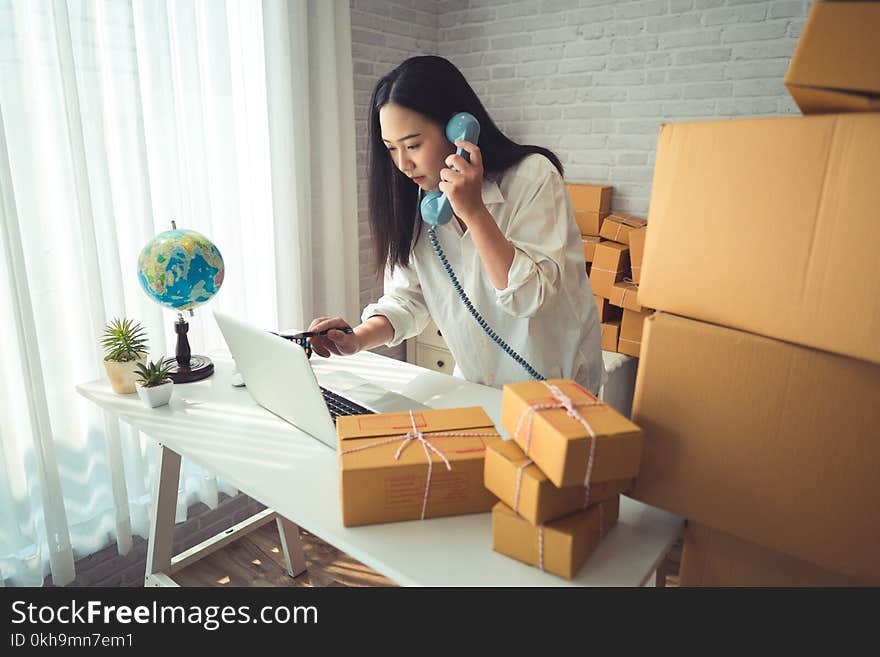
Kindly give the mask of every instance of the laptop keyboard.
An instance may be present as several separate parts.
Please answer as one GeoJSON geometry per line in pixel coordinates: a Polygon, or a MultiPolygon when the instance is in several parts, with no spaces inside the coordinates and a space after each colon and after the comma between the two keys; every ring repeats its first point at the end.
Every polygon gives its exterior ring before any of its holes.
{"type": "Polygon", "coordinates": [[[326,389],[321,387],[321,391],[332,419],[335,423],[337,416],[346,415],[353,415],[374,414],[374,412],[326,389]]]}

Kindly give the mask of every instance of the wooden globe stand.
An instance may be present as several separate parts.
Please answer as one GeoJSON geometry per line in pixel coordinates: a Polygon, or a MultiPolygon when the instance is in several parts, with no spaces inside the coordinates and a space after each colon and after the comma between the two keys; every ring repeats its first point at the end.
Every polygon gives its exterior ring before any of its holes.
{"type": "Polygon", "coordinates": [[[208,357],[199,355],[191,355],[187,334],[189,326],[181,312],[175,324],[175,331],[177,335],[176,358],[176,366],[168,375],[176,383],[187,383],[202,380],[212,375],[214,371],[213,363],[208,357]]]}

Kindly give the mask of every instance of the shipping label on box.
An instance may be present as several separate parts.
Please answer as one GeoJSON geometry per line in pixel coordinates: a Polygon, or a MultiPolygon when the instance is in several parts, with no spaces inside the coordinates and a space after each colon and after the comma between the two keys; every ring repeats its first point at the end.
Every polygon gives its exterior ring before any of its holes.
{"type": "Polygon", "coordinates": [[[638,296],[639,286],[630,279],[618,282],[613,285],[609,299],[610,303],[621,308],[625,308],[640,313],[643,309],[638,300],[638,296]]]}
{"type": "Polygon", "coordinates": [[[597,236],[582,236],[585,262],[591,263],[593,261],[596,245],[600,243],[601,239],[597,236]]]}
{"type": "Polygon", "coordinates": [[[784,80],[789,92],[804,114],[814,114],[857,111],[872,112],[880,110],[880,46],[876,37],[880,32],[880,2],[814,2],[811,8],[784,80]]]}
{"type": "Polygon", "coordinates": [[[630,275],[629,260],[629,247],[620,243],[605,241],[596,245],[590,279],[594,294],[607,298],[611,297],[614,283],[615,283],[630,275]]]}
{"type": "Polygon", "coordinates": [[[632,281],[637,284],[640,282],[641,272],[641,266],[643,258],[645,242],[647,235],[647,226],[630,232],[629,237],[630,254],[632,277],[632,281]]]}
{"type": "Polygon", "coordinates": [[[633,478],[638,475],[643,439],[642,430],[627,418],[600,400],[574,381],[565,378],[546,381],[530,381],[505,385],[503,389],[501,423],[516,442],[554,484],[559,487],[633,478]]]}
{"type": "Polygon", "coordinates": [[[583,184],[566,183],[566,188],[568,192],[572,209],[576,212],[590,212],[607,214],[610,210],[612,190],[612,186],[602,186],[583,184]]]}
{"type": "Polygon", "coordinates": [[[645,219],[622,213],[611,213],[603,223],[600,232],[600,236],[612,241],[628,245],[631,233],[645,227],[647,223],[645,219]]]}
{"type": "Polygon", "coordinates": [[[351,416],[340,416],[337,421],[343,525],[351,526],[490,511],[496,499],[483,485],[485,446],[501,439],[488,415],[481,407],[351,416]]]}
{"type": "Polygon", "coordinates": [[[602,322],[600,325],[601,346],[604,351],[617,352],[618,348],[618,342],[621,323],[621,319],[615,319],[602,322]]]}
{"type": "Polygon", "coordinates": [[[560,488],[554,485],[513,440],[492,444],[487,447],[485,465],[485,486],[503,502],[532,524],[543,524],[631,490],[633,479],[600,482],[586,487],[579,485],[560,488]]]}
{"type": "Polygon", "coordinates": [[[624,308],[623,315],[618,342],[618,352],[639,358],[642,338],[643,324],[645,319],[654,313],[650,309],[638,312],[624,308]]]}
{"type": "Polygon", "coordinates": [[[550,573],[572,580],[601,541],[617,522],[619,514],[619,495],[613,498],[543,525],[533,525],[502,502],[498,502],[492,509],[492,534],[493,550],[550,573]]]}

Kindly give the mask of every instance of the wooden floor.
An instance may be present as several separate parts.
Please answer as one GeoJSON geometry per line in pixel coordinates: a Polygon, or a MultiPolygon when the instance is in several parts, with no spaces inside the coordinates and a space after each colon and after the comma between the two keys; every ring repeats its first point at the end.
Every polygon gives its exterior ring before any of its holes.
{"type": "Polygon", "coordinates": [[[176,573],[174,578],[181,586],[242,587],[266,587],[271,586],[306,587],[348,586],[353,587],[376,586],[397,586],[393,582],[304,530],[300,530],[308,571],[295,578],[288,577],[275,521],[265,525],[176,573]]]}
{"type": "MultiPolygon", "coordinates": [[[[242,587],[285,586],[289,587],[366,586],[397,586],[393,582],[316,537],[302,530],[301,534],[308,570],[297,578],[288,577],[275,523],[271,522],[216,552],[196,562],[176,574],[174,578],[181,586],[242,587]]],[[[677,586],[678,560],[679,550],[675,548],[667,561],[667,586],[677,586]]]]}

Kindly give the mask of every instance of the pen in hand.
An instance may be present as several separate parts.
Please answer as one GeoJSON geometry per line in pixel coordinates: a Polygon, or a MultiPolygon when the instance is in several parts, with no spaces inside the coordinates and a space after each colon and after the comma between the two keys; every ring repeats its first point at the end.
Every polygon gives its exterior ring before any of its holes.
{"type": "Polygon", "coordinates": [[[294,334],[284,334],[273,332],[273,334],[288,340],[316,337],[317,336],[326,336],[330,330],[337,330],[347,334],[352,334],[354,330],[350,327],[336,327],[317,332],[308,331],[294,334]]]}

